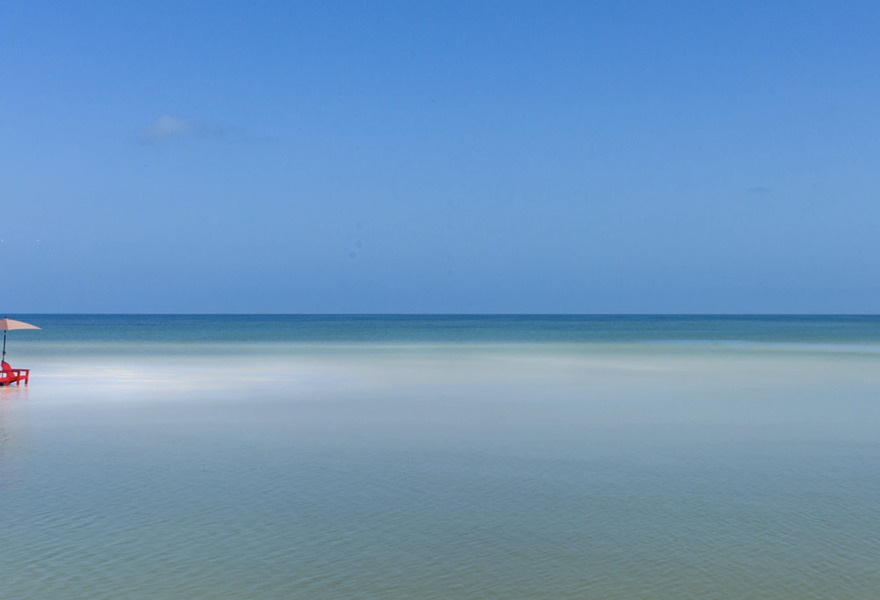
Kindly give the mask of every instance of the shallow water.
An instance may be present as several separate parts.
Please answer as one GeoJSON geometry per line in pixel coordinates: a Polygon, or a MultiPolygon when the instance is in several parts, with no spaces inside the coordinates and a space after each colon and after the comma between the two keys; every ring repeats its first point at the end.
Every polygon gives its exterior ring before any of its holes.
{"type": "Polygon", "coordinates": [[[140,317],[18,316],[43,326],[41,332],[9,332],[10,363],[33,369],[30,387],[0,389],[0,577],[4,598],[745,598],[877,598],[880,592],[880,318],[712,317],[140,317]]]}

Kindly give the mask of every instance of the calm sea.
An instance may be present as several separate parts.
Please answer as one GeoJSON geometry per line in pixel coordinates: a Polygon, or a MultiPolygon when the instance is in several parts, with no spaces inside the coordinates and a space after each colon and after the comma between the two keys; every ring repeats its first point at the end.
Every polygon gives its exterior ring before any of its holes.
{"type": "Polygon", "coordinates": [[[478,316],[138,316],[8,315],[41,326],[43,330],[9,332],[8,362],[32,370],[29,388],[0,388],[0,598],[6,600],[125,599],[640,599],[880,599],[880,317],[478,316]]]}

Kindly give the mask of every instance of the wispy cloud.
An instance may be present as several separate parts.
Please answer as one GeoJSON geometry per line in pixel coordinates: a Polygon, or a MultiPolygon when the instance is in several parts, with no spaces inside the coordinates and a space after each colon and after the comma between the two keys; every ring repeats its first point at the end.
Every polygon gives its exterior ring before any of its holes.
{"type": "Polygon", "coordinates": [[[222,131],[206,125],[171,115],[162,115],[141,131],[140,138],[143,143],[159,143],[176,139],[189,138],[204,138],[218,136],[222,131]]]}

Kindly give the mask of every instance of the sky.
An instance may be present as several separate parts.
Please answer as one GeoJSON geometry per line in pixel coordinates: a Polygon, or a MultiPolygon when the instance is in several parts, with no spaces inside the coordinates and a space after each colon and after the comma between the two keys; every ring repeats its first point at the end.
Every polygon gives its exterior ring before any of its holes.
{"type": "Polygon", "coordinates": [[[33,0],[0,6],[0,270],[0,313],[880,313],[880,21],[880,2],[689,1],[493,2],[54,1],[33,0]]]}

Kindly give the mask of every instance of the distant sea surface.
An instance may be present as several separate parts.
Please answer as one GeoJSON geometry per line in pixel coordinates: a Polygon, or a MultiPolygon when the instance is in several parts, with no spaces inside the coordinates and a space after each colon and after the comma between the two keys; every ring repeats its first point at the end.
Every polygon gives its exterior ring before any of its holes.
{"type": "Polygon", "coordinates": [[[0,388],[0,597],[5,600],[126,599],[603,599],[880,599],[880,316],[380,316],[8,315],[41,326],[42,330],[8,332],[7,359],[14,367],[31,368],[30,386],[0,388]]]}

